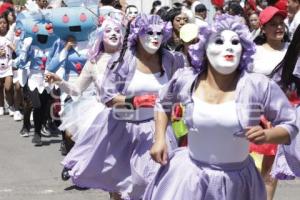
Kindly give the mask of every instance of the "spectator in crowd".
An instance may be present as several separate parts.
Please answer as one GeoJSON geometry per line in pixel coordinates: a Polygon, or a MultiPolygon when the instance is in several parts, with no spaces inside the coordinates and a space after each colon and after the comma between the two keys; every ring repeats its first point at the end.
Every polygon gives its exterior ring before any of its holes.
{"type": "Polygon", "coordinates": [[[102,16],[106,16],[110,14],[111,13],[120,13],[120,10],[116,9],[115,6],[116,1],[114,0],[100,0],[100,15],[102,16]]]}
{"type": "Polygon", "coordinates": [[[164,6],[162,7],[158,10],[156,14],[160,16],[161,17],[163,21],[167,21],[167,16],[168,10],[171,8],[167,6],[164,6]]]}
{"type": "Polygon", "coordinates": [[[171,22],[173,27],[173,31],[171,39],[168,41],[166,45],[167,49],[171,50],[172,51],[181,51],[183,46],[179,36],[180,30],[181,27],[189,21],[188,18],[187,14],[184,12],[183,13],[183,9],[179,8],[174,8],[170,10],[167,15],[167,21],[169,21],[171,22]]]}
{"type": "Polygon", "coordinates": [[[125,10],[125,14],[128,21],[133,21],[131,20],[135,19],[138,14],[138,8],[134,5],[128,5],[126,9],[125,10]]]}
{"type": "Polygon", "coordinates": [[[7,19],[6,15],[2,14],[1,16],[0,14],[0,116],[5,114],[4,105],[4,96],[6,99],[6,101],[9,107],[8,106],[9,115],[12,116],[14,115],[13,100],[13,81],[12,74],[13,76],[12,65],[12,53],[14,49],[12,42],[7,38],[6,39],[6,35],[9,29],[9,23],[7,19]]]}
{"type": "Polygon", "coordinates": [[[162,4],[161,5],[161,1],[157,0],[152,3],[152,8],[150,12],[150,14],[156,14],[159,9],[160,9],[162,4]]]}
{"type": "Polygon", "coordinates": [[[228,14],[235,16],[237,15],[237,16],[241,17],[240,20],[241,18],[241,23],[245,23],[246,25],[246,20],[243,8],[242,7],[240,4],[234,1],[233,2],[229,2],[228,7],[228,14]]]}
{"type": "Polygon", "coordinates": [[[249,28],[251,32],[251,35],[253,41],[260,33],[261,29],[260,30],[259,14],[257,12],[253,12],[253,13],[249,15],[248,22],[249,28]]]}
{"type": "MultiPolygon", "coordinates": [[[[285,27],[284,20],[288,14],[286,12],[282,11],[277,8],[272,6],[268,6],[261,12],[259,16],[261,26],[261,34],[254,40],[257,45],[256,50],[256,54],[254,55],[253,72],[260,73],[266,75],[270,75],[271,73],[280,62],[283,58],[287,50],[288,46],[288,35],[285,31],[285,27]]],[[[273,198],[276,188],[277,184],[277,180],[271,177],[270,173],[274,160],[276,153],[277,145],[272,144],[268,144],[260,145],[251,144],[250,149],[252,151],[264,155],[261,169],[261,173],[264,179],[267,192],[268,200],[270,200],[273,198]]]]}
{"type": "Polygon", "coordinates": [[[198,4],[195,8],[195,22],[199,27],[208,26],[208,23],[205,21],[207,16],[207,9],[205,5],[203,4],[198,4]]]}

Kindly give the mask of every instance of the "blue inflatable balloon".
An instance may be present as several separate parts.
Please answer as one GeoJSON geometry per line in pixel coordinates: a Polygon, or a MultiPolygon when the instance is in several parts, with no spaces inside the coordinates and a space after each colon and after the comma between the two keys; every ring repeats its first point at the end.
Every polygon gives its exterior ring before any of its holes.
{"type": "Polygon", "coordinates": [[[75,37],[76,41],[87,41],[90,33],[96,30],[98,22],[98,15],[97,17],[98,7],[94,6],[89,8],[83,7],[62,7],[54,9],[50,14],[49,18],[52,23],[54,28],[53,27],[54,32],[57,36],[63,40],[67,40],[69,36],[75,37]]]}
{"type": "Polygon", "coordinates": [[[29,12],[25,11],[19,14],[16,20],[16,30],[15,34],[20,37],[21,40],[25,38],[30,37],[32,38],[32,45],[39,47],[41,49],[45,49],[50,48],[53,44],[58,38],[55,34],[53,30],[53,25],[49,19],[47,17],[49,14],[51,10],[44,10],[44,11],[35,15],[30,14],[29,12]]]}

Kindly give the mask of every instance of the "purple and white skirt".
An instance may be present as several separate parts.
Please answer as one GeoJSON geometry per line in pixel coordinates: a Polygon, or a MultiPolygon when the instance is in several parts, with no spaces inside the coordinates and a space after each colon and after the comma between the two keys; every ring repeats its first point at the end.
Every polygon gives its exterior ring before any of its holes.
{"type": "Polygon", "coordinates": [[[240,163],[225,164],[219,165],[210,165],[196,161],[191,158],[187,147],[182,147],[173,152],[167,165],[161,167],[152,182],[148,185],[143,200],[164,200],[168,199],[177,200],[185,200],[183,199],[195,200],[266,200],[266,193],[264,183],[254,164],[253,160],[249,157],[244,161],[240,163]]]}
{"type": "MultiPolygon", "coordinates": [[[[114,118],[110,108],[105,108],[95,119],[90,128],[86,132],[80,140],[76,141],[75,145],[62,163],[66,168],[70,169],[69,173],[74,184],[81,187],[96,188],[111,192],[119,192],[123,199],[141,199],[147,185],[154,177],[160,166],[151,159],[149,151],[153,143],[154,127],[154,120],[152,119],[140,122],[131,122],[118,120],[114,118]]],[[[177,146],[177,142],[170,127],[167,136],[167,141],[169,141],[169,147],[170,151],[177,146]]]]}

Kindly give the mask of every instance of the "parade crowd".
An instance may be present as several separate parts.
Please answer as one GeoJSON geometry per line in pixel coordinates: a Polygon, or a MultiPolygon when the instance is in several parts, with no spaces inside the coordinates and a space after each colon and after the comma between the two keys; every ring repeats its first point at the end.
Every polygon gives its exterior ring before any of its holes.
{"type": "Polygon", "coordinates": [[[172,5],[165,5],[160,1],[153,1],[150,13],[141,13],[136,5],[116,0],[27,0],[24,6],[16,5],[10,0],[4,0],[0,5],[0,116],[8,115],[23,125],[19,133],[23,137],[32,137],[33,146],[43,146],[43,138],[61,134],[60,152],[63,156],[61,177],[63,181],[70,181],[78,187],[99,189],[109,192],[110,199],[122,200],[273,200],[278,180],[292,180],[300,176],[300,69],[300,0],[197,0],[173,1],[172,5]],[[256,155],[261,155],[263,161],[255,163],[256,155]],[[207,3],[213,5],[208,10],[207,3]]]}

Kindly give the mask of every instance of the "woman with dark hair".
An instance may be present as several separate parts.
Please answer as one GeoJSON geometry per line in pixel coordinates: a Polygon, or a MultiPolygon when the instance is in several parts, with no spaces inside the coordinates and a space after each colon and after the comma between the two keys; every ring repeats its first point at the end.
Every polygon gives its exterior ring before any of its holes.
{"type": "Polygon", "coordinates": [[[298,25],[297,30],[296,28],[294,36],[292,39],[290,43],[286,53],[283,59],[276,67],[272,72],[270,76],[274,78],[286,93],[290,93],[289,90],[291,89],[291,85],[294,84],[297,91],[297,94],[300,95],[300,76],[298,73],[300,61],[299,59],[300,53],[300,25],[298,25]]]}
{"type": "MultiPolygon", "coordinates": [[[[288,34],[286,33],[284,20],[287,16],[286,12],[280,10],[273,6],[269,6],[262,11],[259,16],[261,26],[261,34],[253,41],[257,43],[256,52],[254,56],[254,60],[252,72],[259,73],[266,75],[270,75],[274,69],[280,62],[283,58],[287,50],[288,46],[288,34]]],[[[264,178],[268,195],[268,199],[272,199],[276,190],[277,180],[272,178],[270,174],[273,162],[275,158],[277,146],[276,144],[269,144],[259,145],[251,144],[250,149],[251,152],[255,152],[263,155],[263,159],[261,169],[261,173],[264,178]]]]}
{"type": "Polygon", "coordinates": [[[12,59],[12,53],[14,50],[14,46],[12,42],[7,38],[7,34],[9,29],[9,23],[7,18],[6,15],[2,14],[1,16],[0,14],[0,116],[5,114],[4,113],[4,96],[6,99],[7,104],[8,102],[9,108],[8,106],[9,115],[13,116],[14,114],[13,101],[13,80],[12,59]]]}
{"type": "MultiPolygon", "coordinates": [[[[13,86],[14,92],[13,90],[14,96],[14,110],[15,108],[14,115],[14,120],[17,121],[21,121],[23,118],[23,116],[20,111],[21,110],[22,100],[22,88],[19,82],[19,75],[18,71],[17,66],[13,66],[13,86]]],[[[15,24],[16,19],[15,10],[11,8],[5,12],[5,14],[7,17],[9,24],[10,27],[8,33],[7,32],[7,37],[15,46],[19,38],[15,33],[15,29],[16,23],[15,24]]]]}
{"type": "Polygon", "coordinates": [[[289,15],[292,15],[292,17],[291,21],[289,25],[290,37],[292,37],[296,29],[300,23],[300,0],[288,0],[288,11],[289,15]]]}
{"type": "Polygon", "coordinates": [[[166,17],[167,21],[171,22],[173,27],[172,36],[169,40],[166,45],[166,48],[171,51],[181,51],[183,47],[183,45],[180,39],[180,30],[183,25],[187,23],[188,23],[188,17],[186,13],[184,12],[182,8],[171,8],[173,9],[169,10],[166,17]]]}
{"type": "Polygon", "coordinates": [[[254,41],[257,45],[257,51],[254,58],[254,63],[253,72],[260,73],[267,75],[269,75],[278,64],[283,58],[285,54],[288,47],[288,35],[285,28],[284,20],[287,16],[286,12],[280,10],[273,6],[269,6],[260,13],[259,18],[261,26],[261,33],[254,41]]]}
{"type": "Polygon", "coordinates": [[[158,10],[156,14],[161,17],[163,21],[167,21],[167,17],[168,11],[170,8],[169,6],[164,6],[162,7],[158,10]]]}
{"type": "Polygon", "coordinates": [[[250,14],[249,15],[247,19],[247,23],[249,27],[251,33],[251,37],[253,41],[260,33],[261,32],[259,18],[259,14],[256,12],[254,12],[250,14]]]}
{"type": "Polygon", "coordinates": [[[228,9],[227,13],[234,16],[238,16],[240,17],[240,21],[241,23],[245,23],[246,25],[246,16],[244,12],[244,10],[238,2],[234,1],[229,1],[228,5],[228,9]]]}
{"type": "Polygon", "coordinates": [[[152,8],[150,12],[150,14],[157,14],[157,12],[160,8],[162,4],[161,5],[161,1],[157,0],[152,3],[152,8]]]}
{"type": "MultiPolygon", "coordinates": [[[[272,72],[271,76],[281,87],[286,94],[292,104],[296,107],[298,116],[297,122],[298,130],[300,127],[300,118],[299,120],[300,112],[300,74],[300,26],[299,24],[294,33],[294,37],[293,37],[286,54],[282,61],[279,64],[272,72]]],[[[279,146],[272,171],[272,175],[277,178],[282,180],[288,180],[293,179],[296,177],[300,177],[300,161],[299,144],[297,144],[300,140],[300,135],[298,134],[295,139],[297,142],[293,142],[289,145],[283,146],[279,146]]]]}

